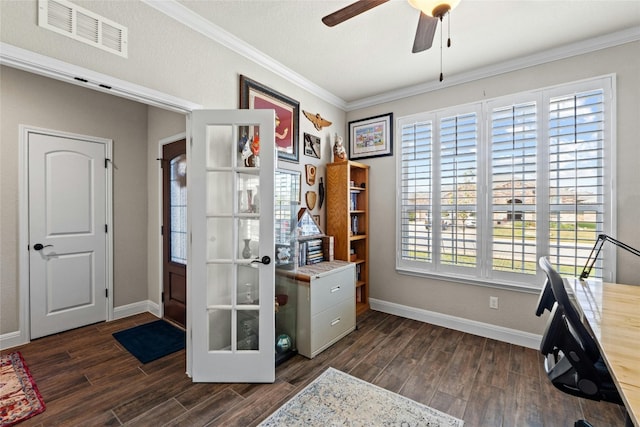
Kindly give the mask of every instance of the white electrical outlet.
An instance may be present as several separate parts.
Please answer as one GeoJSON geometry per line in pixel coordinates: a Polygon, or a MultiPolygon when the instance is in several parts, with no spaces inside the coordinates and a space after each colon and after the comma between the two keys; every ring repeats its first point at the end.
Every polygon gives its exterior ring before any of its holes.
{"type": "Polygon", "coordinates": [[[498,297],[492,296],[490,296],[489,301],[489,307],[492,309],[498,309],[498,297]]]}

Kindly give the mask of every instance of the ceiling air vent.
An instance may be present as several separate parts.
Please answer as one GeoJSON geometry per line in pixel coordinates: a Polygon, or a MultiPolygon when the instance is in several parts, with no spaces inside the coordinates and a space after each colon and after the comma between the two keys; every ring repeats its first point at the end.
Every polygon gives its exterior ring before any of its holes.
{"type": "Polygon", "coordinates": [[[127,54],[127,28],[72,3],[66,0],[39,0],[39,13],[38,20],[39,26],[56,32],[126,58],[127,54]]]}

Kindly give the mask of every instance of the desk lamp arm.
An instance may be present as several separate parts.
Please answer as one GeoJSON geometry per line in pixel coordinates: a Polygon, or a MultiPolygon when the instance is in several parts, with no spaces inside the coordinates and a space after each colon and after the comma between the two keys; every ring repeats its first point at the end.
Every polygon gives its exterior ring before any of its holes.
{"type": "Polygon", "coordinates": [[[580,276],[581,279],[584,279],[588,278],[592,268],[605,242],[608,241],[614,244],[619,247],[628,251],[637,256],[640,256],[640,250],[634,248],[605,234],[599,234],[597,239],[585,264],[585,266],[580,276]]]}

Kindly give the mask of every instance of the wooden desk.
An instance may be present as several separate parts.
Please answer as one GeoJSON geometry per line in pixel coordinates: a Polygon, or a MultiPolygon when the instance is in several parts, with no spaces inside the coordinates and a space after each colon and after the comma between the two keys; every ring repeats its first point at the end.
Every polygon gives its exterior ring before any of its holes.
{"type": "Polygon", "coordinates": [[[628,413],[635,426],[640,426],[640,286],[628,285],[613,283],[604,283],[600,280],[594,279],[581,280],[575,279],[565,279],[573,291],[583,318],[593,333],[605,361],[625,404],[628,413]]]}

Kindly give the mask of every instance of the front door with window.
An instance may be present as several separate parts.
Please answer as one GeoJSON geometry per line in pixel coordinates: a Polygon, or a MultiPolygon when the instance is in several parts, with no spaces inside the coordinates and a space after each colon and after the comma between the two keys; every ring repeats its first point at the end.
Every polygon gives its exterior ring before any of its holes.
{"type": "Polygon", "coordinates": [[[187,238],[187,171],[186,144],[185,140],[163,145],[163,157],[162,161],[163,173],[163,310],[165,318],[181,326],[186,327],[186,309],[187,305],[186,290],[187,238]]]}

